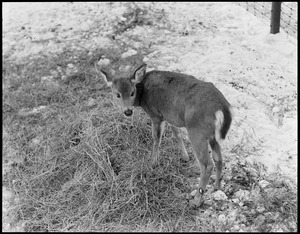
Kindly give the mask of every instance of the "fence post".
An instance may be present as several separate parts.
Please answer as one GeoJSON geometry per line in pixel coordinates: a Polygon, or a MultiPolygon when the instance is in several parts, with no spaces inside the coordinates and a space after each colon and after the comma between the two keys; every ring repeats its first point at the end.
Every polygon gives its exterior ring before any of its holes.
{"type": "Polygon", "coordinates": [[[280,22],[281,6],[281,2],[272,2],[271,17],[271,23],[270,27],[271,27],[270,33],[275,34],[279,32],[280,28],[280,22]]]}

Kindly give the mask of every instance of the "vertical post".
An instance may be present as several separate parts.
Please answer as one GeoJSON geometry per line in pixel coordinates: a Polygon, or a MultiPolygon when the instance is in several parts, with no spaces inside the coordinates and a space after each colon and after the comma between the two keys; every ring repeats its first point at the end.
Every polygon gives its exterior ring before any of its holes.
{"type": "Polygon", "coordinates": [[[270,33],[275,34],[279,32],[280,28],[280,22],[281,6],[281,2],[272,2],[271,17],[271,23],[270,27],[271,27],[270,33]]]}

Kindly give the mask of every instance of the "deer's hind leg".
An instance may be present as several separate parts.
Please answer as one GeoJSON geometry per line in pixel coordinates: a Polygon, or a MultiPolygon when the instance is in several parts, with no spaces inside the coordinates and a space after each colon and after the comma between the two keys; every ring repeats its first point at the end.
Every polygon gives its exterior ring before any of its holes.
{"type": "Polygon", "coordinates": [[[189,137],[193,150],[194,153],[199,164],[201,172],[200,181],[197,193],[193,201],[191,201],[191,205],[194,205],[199,206],[202,204],[203,200],[203,194],[206,190],[206,186],[211,175],[212,170],[214,166],[213,163],[212,159],[210,157],[208,150],[208,140],[206,136],[202,134],[201,135],[201,130],[197,129],[188,129],[188,133],[189,137]]]}
{"type": "Polygon", "coordinates": [[[210,140],[209,143],[212,149],[212,154],[216,169],[216,179],[214,187],[215,190],[219,190],[220,188],[220,182],[222,178],[222,159],[221,148],[219,144],[216,140],[215,138],[214,138],[210,140]]]}

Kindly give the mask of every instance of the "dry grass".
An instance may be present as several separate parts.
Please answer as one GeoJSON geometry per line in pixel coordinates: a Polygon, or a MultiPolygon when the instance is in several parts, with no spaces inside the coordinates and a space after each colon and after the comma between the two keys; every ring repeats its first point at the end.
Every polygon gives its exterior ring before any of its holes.
{"type": "Polygon", "coordinates": [[[25,231],[106,231],[143,230],[160,231],[185,230],[193,228],[193,210],[187,209],[186,195],[191,189],[186,179],[191,175],[189,164],[182,166],[178,149],[174,149],[170,129],[166,132],[162,145],[161,163],[155,170],[149,169],[148,159],[152,147],[150,118],[138,108],[132,118],[126,118],[112,104],[109,91],[101,80],[88,70],[82,70],[64,81],[57,79],[58,87],[41,84],[40,78],[59,63],[63,69],[67,64],[65,57],[39,59],[26,66],[4,63],[4,81],[6,88],[3,93],[4,101],[4,125],[9,137],[10,146],[16,150],[21,160],[12,164],[12,169],[4,179],[14,191],[19,200],[12,211],[16,218],[25,222],[25,231]],[[31,109],[42,105],[47,107],[36,114],[21,115],[23,108],[31,109]],[[91,107],[86,104],[89,97],[96,99],[97,105],[91,107]],[[192,226],[181,224],[191,222],[192,226]]]}
{"type": "MultiPolygon", "coordinates": [[[[119,57],[123,50],[111,49],[94,51],[93,57],[88,57],[86,50],[78,54],[68,50],[60,55],[28,59],[24,64],[16,64],[12,61],[3,60],[3,125],[5,132],[3,159],[13,162],[10,170],[3,179],[3,183],[15,192],[16,198],[10,212],[16,222],[24,222],[24,231],[202,231],[229,231],[230,225],[216,222],[219,212],[226,214],[226,210],[219,211],[222,204],[214,202],[211,207],[213,216],[204,212],[208,207],[193,210],[187,206],[187,196],[193,189],[199,171],[192,160],[188,163],[181,162],[179,149],[175,147],[171,132],[167,127],[162,141],[160,163],[153,171],[148,162],[152,146],[150,119],[140,108],[136,108],[133,118],[127,118],[112,104],[110,91],[90,67],[90,63],[104,54],[111,60],[113,69],[121,64],[119,57]],[[50,70],[55,70],[59,65],[62,71],[50,84],[41,83],[41,77],[50,75],[50,70]],[[61,79],[68,67],[68,62],[78,67],[78,72],[61,79]],[[31,110],[41,106],[46,107],[35,113],[31,110]],[[96,105],[89,105],[89,98],[93,98],[96,105]]],[[[224,204],[247,216],[245,221],[237,220],[247,225],[252,225],[255,230],[266,231],[271,230],[275,223],[284,223],[290,231],[296,231],[297,215],[297,203],[295,191],[280,185],[273,192],[265,193],[255,202],[249,202],[246,210],[238,205],[224,204]],[[272,215],[266,220],[265,225],[256,226],[255,221],[259,214],[256,210],[259,203],[272,215]],[[279,214],[275,218],[271,218],[273,214],[279,214]]],[[[238,189],[249,189],[256,182],[237,165],[223,173],[231,173],[232,179],[226,181],[225,192],[230,199],[238,189]],[[235,174],[244,180],[235,180],[235,174]]],[[[249,153],[246,146],[250,144],[247,137],[232,151],[241,157],[249,153]]],[[[125,65],[136,65],[142,56],[137,55],[130,59],[126,58],[125,65]]],[[[189,143],[187,149],[191,155],[191,149],[189,143]]]]}

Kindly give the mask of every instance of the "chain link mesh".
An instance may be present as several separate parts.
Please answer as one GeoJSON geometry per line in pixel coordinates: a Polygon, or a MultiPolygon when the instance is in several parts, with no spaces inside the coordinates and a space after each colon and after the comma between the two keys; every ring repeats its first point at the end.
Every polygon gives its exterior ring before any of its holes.
{"type": "MultiPolygon", "coordinates": [[[[297,39],[298,34],[297,36],[298,12],[298,2],[282,2],[281,7],[281,11],[280,28],[284,30],[287,34],[297,39]]],[[[258,17],[262,19],[265,23],[270,24],[271,15],[272,3],[273,2],[238,2],[237,4],[245,8],[245,9],[253,14],[258,17]]]]}

